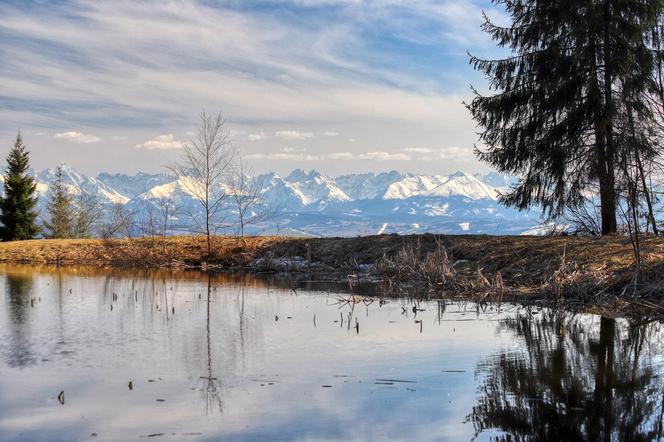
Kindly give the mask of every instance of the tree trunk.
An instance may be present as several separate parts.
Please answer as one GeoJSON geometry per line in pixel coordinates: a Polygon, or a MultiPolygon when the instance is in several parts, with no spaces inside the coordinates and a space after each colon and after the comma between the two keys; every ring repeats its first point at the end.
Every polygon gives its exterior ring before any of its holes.
{"type": "Polygon", "coordinates": [[[206,208],[206,232],[207,250],[206,263],[208,262],[211,256],[211,241],[210,220],[210,213],[209,209],[206,208]]]}
{"type": "Polygon", "coordinates": [[[605,140],[607,136],[606,129],[601,129],[598,123],[596,131],[597,135],[595,150],[596,159],[595,170],[599,183],[600,208],[601,222],[601,235],[607,235],[617,232],[617,217],[616,213],[617,207],[617,196],[615,186],[615,181],[614,160],[608,158],[607,149],[605,140]]]}
{"type": "Polygon", "coordinates": [[[600,206],[602,235],[612,234],[617,232],[617,227],[615,177],[615,173],[612,159],[603,159],[601,167],[601,172],[599,180],[600,188],[600,206]]]}
{"type": "Polygon", "coordinates": [[[615,176],[615,148],[613,136],[614,107],[613,100],[613,78],[611,62],[612,50],[610,43],[610,33],[609,24],[612,18],[610,1],[605,0],[604,5],[603,53],[604,63],[604,104],[605,114],[601,125],[603,136],[603,150],[600,154],[599,178],[601,207],[602,229],[602,235],[617,233],[617,228],[615,176]]]}
{"type": "Polygon", "coordinates": [[[649,186],[647,185],[644,168],[638,151],[635,154],[640,179],[647,205],[648,211],[648,219],[651,225],[654,235],[659,235],[656,219],[654,214],[654,210],[651,196],[651,192],[649,186]]]}

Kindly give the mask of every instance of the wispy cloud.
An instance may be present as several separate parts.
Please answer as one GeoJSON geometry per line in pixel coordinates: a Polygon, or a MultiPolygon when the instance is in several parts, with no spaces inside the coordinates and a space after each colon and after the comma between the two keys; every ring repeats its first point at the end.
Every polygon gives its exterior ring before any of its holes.
{"type": "Polygon", "coordinates": [[[372,160],[383,161],[411,161],[411,156],[407,154],[403,153],[393,153],[381,151],[374,151],[361,154],[357,157],[360,159],[372,160]]]}
{"type": "Polygon", "coordinates": [[[302,140],[314,138],[314,134],[311,132],[302,132],[294,130],[281,130],[274,133],[277,138],[292,140],[302,140]]]}
{"type": "Polygon", "coordinates": [[[474,160],[474,152],[473,148],[464,148],[457,146],[450,146],[452,147],[447,147],[436,150],[431,149],[425,152],[411,151],[417,153],[425,153],[426,155],[419,156],[417,159],[421,161],[438,161],[442,160],[457,161],[469,161],[474,160]]]}
{"type": "Polygon", "coordinates": [[[433,150],[429,148],[417,147],[411,147],[403,149],[405,152],[416,153],[429,153],[433,152],[433,150]]]}
{"type": "Polygon", "coordinates": [[[52,138],[58,139],[62,139],[72,141],[77,143],[86,144],[90,144],[99,142],[102,139],[94,135],[86,134],[76,131],[67,131],[69,132],[57,133],[52,138]]]}
{"type": "MultiPolygon", "coordinates": [[[[4,107],[0,105],[0,135],[13,133],[17,127],[36,128],[65,134],[69,127],[89,127],[110,141],[117,130],[132,141],[112,152],[99,150],[99,162],[123,156],[122,162],[135,157],[134,143],[146,150],[177,149],[179,140],[146,140],[153,134],[184,133],[195,124],[196,114],[202,107],[212,111],[222,110],[243,141],[262,141],[256,147],[278,149],[282,140],[297,141],[317,139],[328,151],[348,149],[355,157],[367,153],[373,144],[392,152],[405,143],[472,145],[475,141],[474,124],[461,103],[469,96],[467,84],[473,69],[468,67],[466,52],[490,47],[479,29],[482,8],[495,15],[497,9],[487,0],[369,0],[271,0],[256,8],[253,2],[209,2],[202,0],[178,2],[117,0],[109,3],[71,0],[42,7],[22,7],[19,2],[0,2],[0,32],[2,36],[0,74],[4,107]],[[331,145],[338,142],[355,144],[342,148],[331,145]]],[[[150,167],[156,161],[144,154],[143,164],[150,167]]]]}
{"type": "Polygon", "coordinates": [[[325,158],[317,155],[302,153],[276,152],[278,153],[262,154],[251,154],[246,156],[245,159],[256,160],[272,160],[303,161],[319,161],[325,158]]]}
{"type": "Polygon", "coordinates": [[[307,152],[308,149],[304,148],[297,148],[288,146],[283,148],[282,147],[281,151],[286,153],[301,152],[307,152]]]}
{"type": "Polygon", "coordinates": [[[251,141],[258,141],[267,139],[269,137],[262,131],[258,133],[253,133],[248,135],[247,138],[251,141]]]}
{"type": "MultiPolygon", "coordinates": [[[[439,34],[450,32],[450,26],[459,27],[459,34],[467,35],[467,19],[472,16],[479,23],[481,6],[471,1],[460,5],[452,0],[415,2],[389,1],[340,3],[343,7],[330,14],[312,15],[310,24],[287,15],[253,13],[250,8],[243,10],[220,6],[214,7],[195,1],[178,4],[119,0],[115,2],[71,2],[61,8],[3,9],[2,32],[12,38],[12,45],[3,45],[4,58],[13,61],[0,67],[0,79],[13,100],[26,107],[37,100],[46,105],[42,119],[97,121],[104,124],[154,124],[159,119],[173,122],[190,117],[191,110],[206,106],[212,108],[224,102],[226,112],[234,118],[258,120],[280,117],[305,121],[339,115],[416,119],[441,117],[444,98],[430,80],[423,80],[419,74],[402,69],[403,65],[382,67],[408,55],[400,52],[387,53],[363,39],[364,28],[392,29],[400,39],[417,40],[416,34],[425,34],[441,43],[439,34]],[[430,32],[422,33],[413,22],[426,19],[427,23],[435,24],[430,32]],[[57,103],[64,112],[60,118],[48,114],[48,105],[57,103]],[[208,87],[217,83],[224,87],[208,87]],[[40,66],[38,76],[34,66],[40,66]]],[[[466,47],[458,49],[465,60],[466,47]]]]}
{"type": "Polygon", "coordinates": [[[412,156],[402,153],[394,153],[382,151],[365,152],[361,153],[345,152],[334,152],[320,155],[307,153],[306,149],[283,148],[280,152],[265,154],[258,153],[246,156],[247,159],[260,160],[283,160],[314,161],[337,160],[344,161],[363,160],[382,161],[410,161],[412,156]]]}
{"type": "Polygon", "coordinates": [[[176,140],[173,134],[163,134],[156,137],[143,143],[134,146],[139,149],[156,150],[162,150],[181,149],[183,146],[183,142],[176,140]]]}

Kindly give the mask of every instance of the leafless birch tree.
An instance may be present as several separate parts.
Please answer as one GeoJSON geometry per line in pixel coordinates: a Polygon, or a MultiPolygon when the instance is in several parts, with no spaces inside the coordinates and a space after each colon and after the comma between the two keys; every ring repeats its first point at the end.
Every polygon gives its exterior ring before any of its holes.
{"type": "Polygon", "coordinates": [[[239,160],[231,175],[229,182],[232,204],[234,209],[237,213],[237,234],[241,239],[244,244],[245,242],[244,235],[246,226],[255,224],[266,221],[274,214],[265,206],[263,197],[264,183],[260,180],[253,177],[252,169],[243,161],[239,160]]]}
{"type": "Polygon", "coordinates": [[[214,116],[210,115],[203,111],[200,116],[196,135],[183,146],[181,159],[169,168],[183,186],[192,196],[202,210],[202,218],[196,213],[189,213],[198,232],[205,234],[207,243],[207,257],[212,255],[211,237],[222,223],[223,219],[222,209],[228,196],[228,192],[223,184],[228,178],[237,155],[237,149],[231,141],[228,133],[225,129],[225,121],[221,113],[214,116]]]}

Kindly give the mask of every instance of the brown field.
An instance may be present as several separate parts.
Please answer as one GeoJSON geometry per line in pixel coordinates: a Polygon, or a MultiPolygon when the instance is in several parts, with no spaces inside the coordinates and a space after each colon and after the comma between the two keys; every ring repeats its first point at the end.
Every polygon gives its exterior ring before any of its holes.
{"type": "Polygon", "coordinates": [[[248,237],[244,242],[232,237],[214,237],[212,256],[206,257],[204,237],[143,238],[110,240],[35,240],[0,243],[0,262],[51,265],[79,265],[103,267],[169,268],[206,267],[221,270],[275,271],[314,274],[319,278],[342,280],[367,277],[387,283],[393,292],[405,287],[416,287],[427,292],[470,293],[483,299],[500,300],[513,296],[602,304],[619,301],[642,305],[664,314],[664,238],[649,237],[641,240],[643,267],[635,280],[634,254],[629,238],[620,236],[600,238],[561,236],[557,237],[534,237],[456,236],[424,234],[407,236],[387,235],[347,238],[248,237]]]}

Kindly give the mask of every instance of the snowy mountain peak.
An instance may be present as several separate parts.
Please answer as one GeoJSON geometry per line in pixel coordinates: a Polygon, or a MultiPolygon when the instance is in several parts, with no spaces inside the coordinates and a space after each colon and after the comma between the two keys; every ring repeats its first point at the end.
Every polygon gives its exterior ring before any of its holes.
{"type": "Polygon", "coordinates": [[[448,177],[439,175],[432,176],[424,175],[415,175],[409,174],[404,178],[391,184],[383,195],[383,199],[405,199],[420,195],[435,188],[448,180],[448,177]]]}
{"type": "Polygon", "coordinates": [[[492,188],[475,177],[462,172],[458,172],[450,176],[447,181],[434,188],[423,193],[421,195],[427,197],[443,197],[447,198],[456,197],[462,197],[474,200],[487,199],[496,201],[497,195],[496,189],[492,188]]]}
{"type": "Polygon", "coordinates": [[[306,181],[317,178],[322,175],[316,170],[312,170],[308,173],[303,170],[298,168],[292,171],[284,180],[291,182],[297,182],[306,181]]]}

